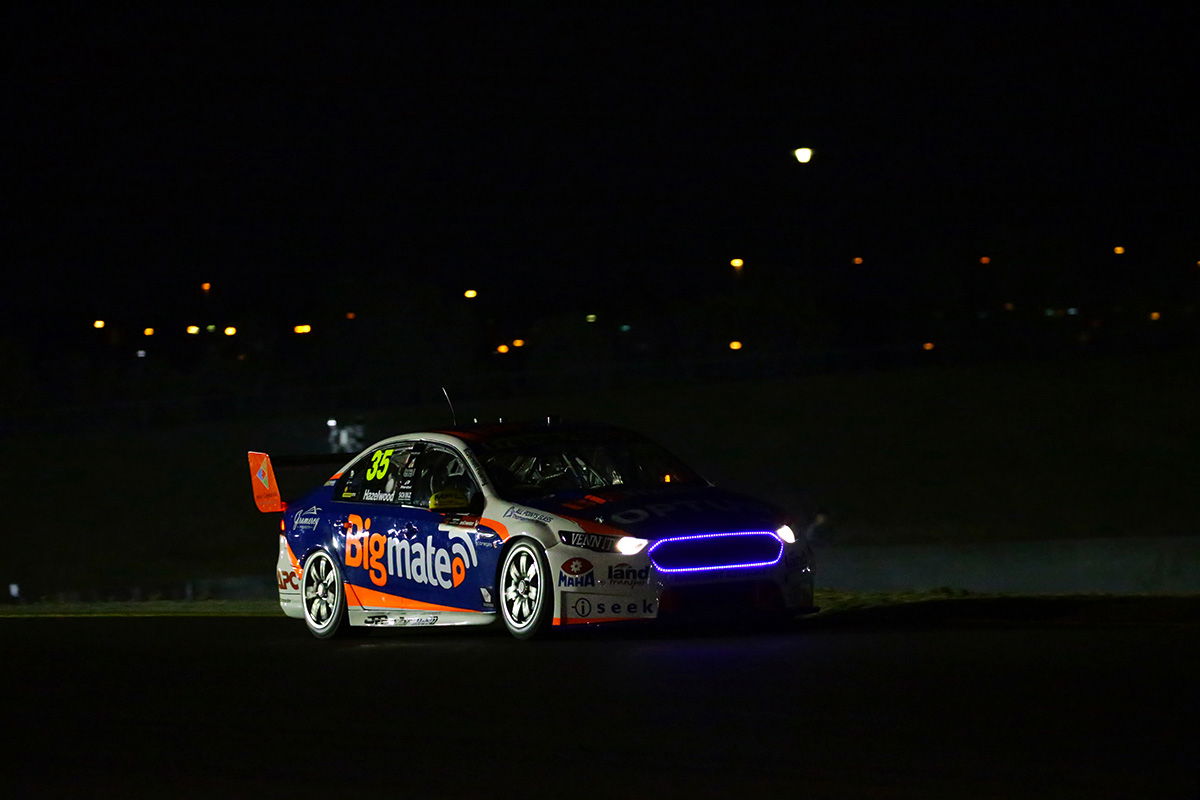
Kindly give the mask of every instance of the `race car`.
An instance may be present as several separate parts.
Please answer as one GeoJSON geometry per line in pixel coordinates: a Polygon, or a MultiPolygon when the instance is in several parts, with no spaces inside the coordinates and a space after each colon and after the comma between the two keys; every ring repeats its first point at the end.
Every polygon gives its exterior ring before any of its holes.
{"type": "Polygon", "coordinates": [[[787,519],[781,510],[756,499],[715,487],[656,443],[636,433],[609,425],[552,423],[476,425],[398,435],[373,444],[340,468],[320,487],[284,503],[269,454],[248,453],[254,497],[260,511],[281,514],[277,574],[280,606],[286,616],[303,619],[314,636],[325,639],[362,628],[489,624],[499,617],[513,637],[527,640],[562,626],[658,619],[675,615],[796,614],[813,610],[812,554],[805,534],[812,519],[787,519]]]}

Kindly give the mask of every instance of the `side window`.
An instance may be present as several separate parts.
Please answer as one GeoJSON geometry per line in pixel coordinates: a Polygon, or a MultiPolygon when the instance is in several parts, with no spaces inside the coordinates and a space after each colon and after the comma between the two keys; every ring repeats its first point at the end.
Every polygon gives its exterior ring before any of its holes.
{"type": "Polygon", "coordinates": [[[434,510],[461,511],[482,510],[482,496],[478,487],[461,456],[449,450],[431,446],[419,454],[416,460],[416,472],[412,485],[412,505],[429,508],[431,498],[437,497],[440,507],[434,510]]]}
{"type": "Polygon", "coordinates": [[[355,462],[340,479],[334,490],[334,499],[367,502],[410,504],[411,500],[413,480],[415,476],[415,450],[411,444],[395,446],[386,446],[371,451],[355,462]]]}

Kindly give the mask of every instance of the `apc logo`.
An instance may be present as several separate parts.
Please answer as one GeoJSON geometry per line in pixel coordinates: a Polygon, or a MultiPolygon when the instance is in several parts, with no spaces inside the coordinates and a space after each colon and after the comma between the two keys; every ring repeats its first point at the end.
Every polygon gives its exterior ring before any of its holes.
{"type": "Polygon", "coordinates": [[[281,570],[277,572],[277,579],[278,589],[295,591],[299,591],[299,582],[294,570],[283,571],[281,570]]]}
{"type": "Polygon", "coordinates": [[[561,567],[558,582],[558,587],[582,587],[595,585],[595,577],[592,563],[583,557],[574,557],[567,560],[561,567]]]}

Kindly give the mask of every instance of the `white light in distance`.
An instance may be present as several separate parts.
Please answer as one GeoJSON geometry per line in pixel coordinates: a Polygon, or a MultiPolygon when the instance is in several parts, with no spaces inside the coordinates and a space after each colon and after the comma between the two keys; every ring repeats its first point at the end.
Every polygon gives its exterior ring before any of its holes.
{"type": "Polygon", "coordinates": [[[792,544],[796,542],[796,537],[794,532],[790,526],[785,524],[775,532],[784,543],[792,544]]]}

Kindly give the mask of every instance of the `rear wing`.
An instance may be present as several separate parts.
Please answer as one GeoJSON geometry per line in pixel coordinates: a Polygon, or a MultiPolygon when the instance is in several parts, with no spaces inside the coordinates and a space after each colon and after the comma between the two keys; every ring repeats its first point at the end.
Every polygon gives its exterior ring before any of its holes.
{"type": "Polygon", "coordinates": [[[272,465],[270,456],[266,453],[251,451],[247,453],[255,504],[260,511],[266,513],[281,512],[285,509],[272,465]]]}
{"type": "MultiPolygon", "coordinates": [[[[275,513],[285,511],[286,505],[282,498],[270,455],[264,452],[251,451],[247,452],[254,501],[258,509],[265,513],[275,513]]],[[[320,465],[343,465],[353,455],[344,453],[292,456],[282,456],[277,459],[280,467],[312,467],[320,465]]]]}

